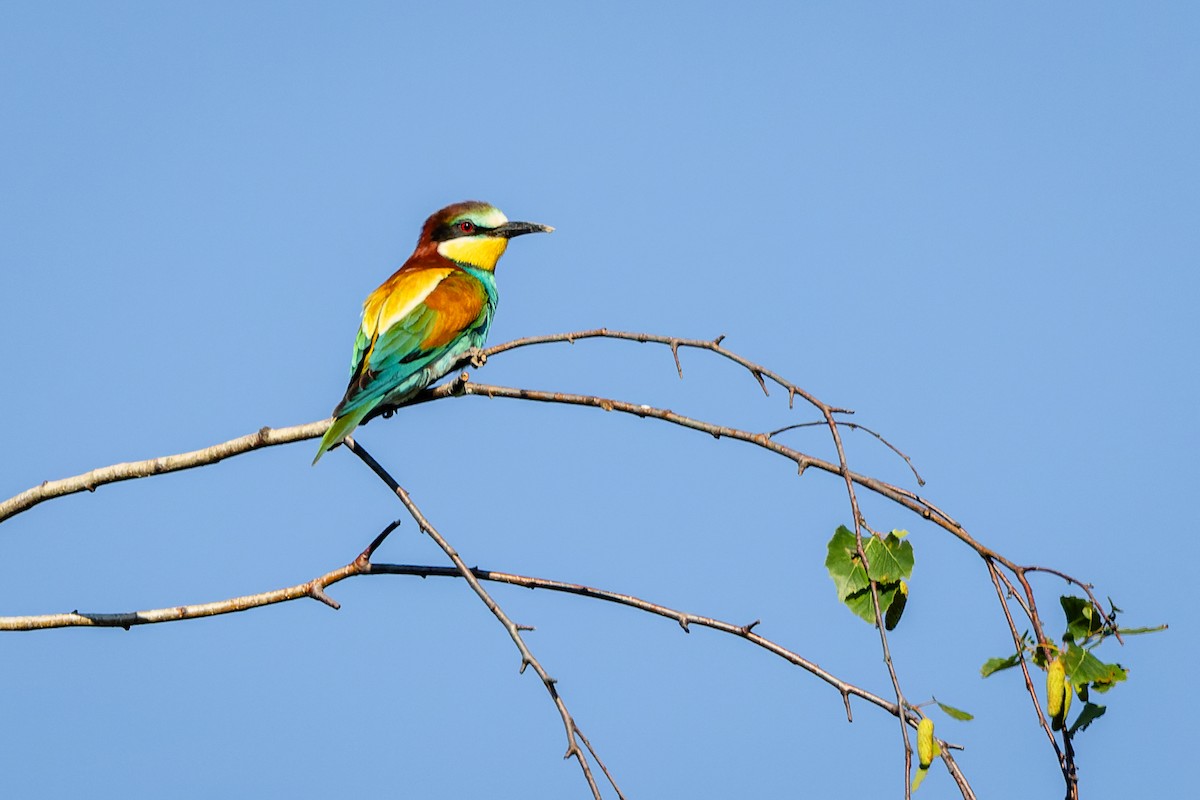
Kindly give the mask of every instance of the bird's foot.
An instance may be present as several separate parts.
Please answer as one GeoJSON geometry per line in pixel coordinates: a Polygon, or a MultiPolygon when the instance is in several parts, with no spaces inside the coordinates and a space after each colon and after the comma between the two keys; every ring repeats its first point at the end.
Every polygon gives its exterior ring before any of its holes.
{"type": "Polygon", "coordinates": [[[481,368],[486,364],[487,358],[487,354],[480,348],[476,347],[470,349],[467,353],[470,364],[475,368],[481,368]]]}

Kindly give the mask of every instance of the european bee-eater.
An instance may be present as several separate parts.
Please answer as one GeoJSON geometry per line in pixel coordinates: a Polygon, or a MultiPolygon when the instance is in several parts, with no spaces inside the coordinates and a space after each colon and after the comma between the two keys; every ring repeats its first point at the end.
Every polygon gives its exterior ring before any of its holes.
{"type": "Polygon", "coordinates": [[[322,440],[313,464],[354,430],[376,407],[403,403],[450,370],[462,357],[485,342],[498,300],[494,274],[495,266],[512,237],[535,232],[551,232],[553,227],[527,222],[510,222],[500,210],[483,202],[469,201],[448,206],[430,216],[424,224],[415,251],[398,271],[368,296],[363,305],[362,321],[355,341],[349,386],[333,413],[335,421],[322,440]]]}

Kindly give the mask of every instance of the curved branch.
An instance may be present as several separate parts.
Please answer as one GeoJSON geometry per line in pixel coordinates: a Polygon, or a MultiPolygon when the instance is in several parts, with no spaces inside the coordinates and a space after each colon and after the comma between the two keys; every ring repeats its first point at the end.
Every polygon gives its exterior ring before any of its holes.
{"type": "MultiPolygon", "coordinates": [[[[466,394],[581,405],[654,418],[709,433],[717,438],[728,437],[751,443],[794,461],[801,473],[810,466],[841,477],[847,486],[861,558],[862,522],[854,487],[859,486],[885,497],[943,528],[984,558],[992,572],[998,564],[1010,571],[1021,587],[1022,607],[1031,621],[1040,647],[1048,648],[1033,592],[1025,574],[1035,568],[1022,567],[976,541],[964,527],[935,505],[911,491],[849,470],[843,447],[835,414],[854,412],[828,405],[774,372],[720,346],[724,336],[711,341],[598,329],[526,338],[503,343],[464,358],[463,363],[482,364],[487,357],[522,347],[555,342],[573,343],[579,339],[602,338],[661,344],[669,348],[681,378],[680,348],[692,348],[710,351],[744,368],[767,393],[767,379],[788,391],[789,408],[797,395],[821,411],[836,446],[839,458],[836,464],[779,444],[768,434],[745,431],[689,418],[667,410],[594,396],[544,392],[470,383],[466,372],[448,383],[422,391],[410,404],[466,394]]],[[[114,465],[58,481],[48,482],[0,503],[0,522],[49,499],[115,482],[201,466],[256,449],[321,436],[332,421],[324,420],[281,429],[264,428],[256,433],[204,449],[168,457],[114,465]]],[[[905,704],[887,652],[886,636],[881,625],[881,642],[900,708],[905,704]]],[[[1073,786],[1073,760],[1068,751],[1063,771],[1069,787],[1073,786]]],[[[911,754],[905,725],[906,773],[911,754]]],[[[1017,637],[1015,622],[1008,616],[1010,630],[1017,637]]],[[[879,610],[877,597],[873,600],[878,624],[879,610]]],[[[393,409],[380,409],[384,416],[393,409]]]]}

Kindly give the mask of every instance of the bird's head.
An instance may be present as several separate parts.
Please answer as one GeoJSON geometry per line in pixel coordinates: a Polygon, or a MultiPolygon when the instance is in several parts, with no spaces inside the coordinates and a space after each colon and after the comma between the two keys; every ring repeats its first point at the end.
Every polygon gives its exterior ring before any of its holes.
{"type": "Polygon", "coordinates": [[[552,227],[534,223],[509,221],[502,212],[489,204],[476,201],[469,201],[447,206],[434,214],[424,223],[418,248],[428,247],[450,260],[492,272],[506,248],[509,238],[529,233],[554,231],[552,227]]]}

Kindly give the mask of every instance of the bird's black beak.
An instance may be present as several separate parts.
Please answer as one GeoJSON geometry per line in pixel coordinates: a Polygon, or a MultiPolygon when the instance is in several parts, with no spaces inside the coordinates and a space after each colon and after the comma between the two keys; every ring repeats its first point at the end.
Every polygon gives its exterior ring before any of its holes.
{"type": "Polygon", "coordinates": [[[548,233],[554,231],[553,227],[536,223],[526,222],[510,221],[491,230],[488,235],[510,239],[514,237],[530,233],[543,232],[548,233]]]}

